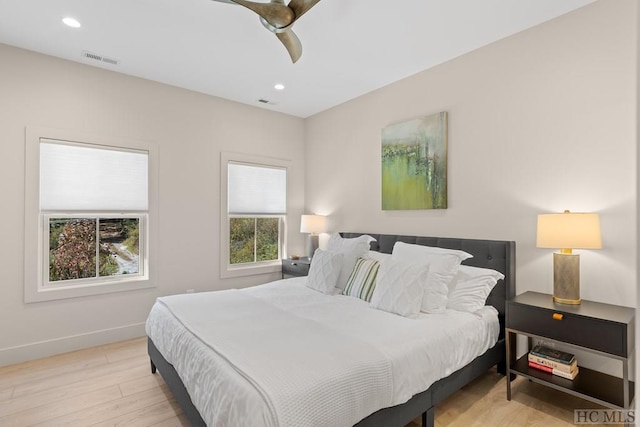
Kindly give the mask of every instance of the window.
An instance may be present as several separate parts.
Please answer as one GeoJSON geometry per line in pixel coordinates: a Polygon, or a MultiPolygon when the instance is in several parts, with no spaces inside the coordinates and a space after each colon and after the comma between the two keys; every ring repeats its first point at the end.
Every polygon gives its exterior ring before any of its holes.
{"type": "Polygon", "coordinates": [[[223,153],[222,158],[222,204],[223,208],[221,228],[222,232],[221,245],[221,276],[226,277],[279,271],[281,258],[284,251],[283,245],[285,232],[287,177],[287,161],[261,158],[253,156],[223,153]]]}
{"type": "Polygon", "coordinates": [[[230,253],[229,262],[233,265],[247,263],[253,263],[278,260],[281,258],[280,253],[280,225],[282,221],[280,217],[271,217],[253,216],[249,217],[235,216],[229,215],[230,238],[229,243],[230,253]]]}
{"type": "Polygon", "coordinates": [[[140,244],[141,227],[144,235],[144,216],[81,216],[77,214],[72,216],[45,215],[45,226],[48,232],[46,254],[43,258],[48,259],[48,271],[44,286],[65,285],[82,282],[69,282],[81,279],[102,279],[127,275],[127,279],[144,275],[145,266],[140,257],[142,251],[144,261],[144,245],[140,244]]]}
{"type": "Polygon", "coordinates": [[[156,170],[150,159],[150,149],[145,144],[108,140],[86,137],[85,142],[59,131],[27,130],[27,181],[26,208],[28,220],[25,225],[25,247],[28,255],[33,252],[38,261],[36,267],[25,265],[25,301],[32,302],[143,288],[152,286],[149,267],[150,252],[149,239],[150,196],[152,192],[149,184],[150,170],[156,170]]]}

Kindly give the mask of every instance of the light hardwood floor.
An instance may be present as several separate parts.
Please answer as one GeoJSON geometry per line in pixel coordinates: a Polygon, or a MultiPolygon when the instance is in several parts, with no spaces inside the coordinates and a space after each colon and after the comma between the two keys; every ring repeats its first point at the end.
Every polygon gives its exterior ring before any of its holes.
{"type": "MultiPolygon", "coordinates": [[[[45,426],[189,426],[188,422],[168,390],[160,375],[152,375],[146,353],[146,339],[140,338],[0,368],[0,427],[45,426]]],[[[597,407],[596,405],[518,378],[514,383],[512,402],[506,401],[505,378],[495,372],[489,372],[452,396],[436,408],[436,426],[573,426],[573,409],[597,407]]],[[[409,426],[419,425],[419,419],[409,426]]]]}

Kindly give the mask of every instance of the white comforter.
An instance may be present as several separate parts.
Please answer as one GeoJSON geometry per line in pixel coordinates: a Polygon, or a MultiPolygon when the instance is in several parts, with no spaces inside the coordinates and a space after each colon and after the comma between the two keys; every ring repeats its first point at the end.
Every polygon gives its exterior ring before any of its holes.
{"type": "Polygon", "coordinates": [[[251,288],[159,298],[147,320],[147,333],[164,356],[175,367],[200,413],[209,426],[350,426],[379,409],[401,403],[463,366],[495,344],[499,335],[496,311],[489,306],[475,314],[448,311],[441,315],[424,315],[417,319],[409,319],[369,308],[367,303],[358,299],[339,295],[328,296],[304,287],[305,278],[295,278],[251,288]]]}

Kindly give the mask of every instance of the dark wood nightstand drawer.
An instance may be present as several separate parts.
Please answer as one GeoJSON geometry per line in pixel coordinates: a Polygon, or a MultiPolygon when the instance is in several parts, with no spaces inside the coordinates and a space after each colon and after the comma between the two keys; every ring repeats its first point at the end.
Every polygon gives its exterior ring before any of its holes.
{"type": "Polygon", "coordinates": [[[570,314],[562,313],[562,320],[555,320],[553,316],[555,311],[523,306],[509,313],[509,328],[525,331],[552,339],[577,345],[621,356],[626,356],[626,348],[624,348],[625,336],[622,325],[588,318],[578,318],[570,314]]]}
{"type": "Polygon", "coordinates": [[[282,272],[283,278],[285,275],[296,276],[307,276],[309,272],[310,266],[310,261],[307,257],[296,260],[290,259],[282,259],[282,272]]]}
{"type": "MultiPolygon", "coordinates": [[[[513,329],[611,354],[627,358],[633,345],[633,328],[628,328],[628,322],[618,321],[614,318],[603,316],[588,316],[586,312],[592,313],[595,309],[605,307],[601,304],[585,302],[581,305],[576,306],[556,304],[547,296],[548,301],[544,304],[533,304],[528,300],[518,302],[518,297],[507,303],[507,328],[513,329]]],[[[619,311],[632,309],[620,307],[619,311]]]]}

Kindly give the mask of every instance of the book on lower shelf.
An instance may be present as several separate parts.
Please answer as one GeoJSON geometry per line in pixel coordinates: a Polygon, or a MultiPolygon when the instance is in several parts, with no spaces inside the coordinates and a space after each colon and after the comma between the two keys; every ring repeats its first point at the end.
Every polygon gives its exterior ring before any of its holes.
{"type": "Polygon", "coordinates": [[[552,348],[541,344],[536,344],[530,351],[530,353],[543,358],[557,362],[565,364],[571,364],[575,362],[575,357],[573,354],[552,348]]]}
{"type": "Polygon", "coordinates": [[[573,380],[578,373],[578,367],[576,357],[572,354],[540,344],[538,344],[531,349],[527,356],[529,367],[557,375],[561,377],[573,380]]]}
{"type": "Polygon", "coordinates": [[[567,373],[571,373],[573,371],[577,368],[577,362],[575,357],[572,362],[568,364],[559,362],[555,360],[548,359],[544,357],[539,356],[531,352],[528,355],[528,361],[567,373]]]}
{"type": "Polygon", "coordinates": [[[536,363],[529,360],[528,365],[532,368],[542,371],[550,373],[557,376],[571,380],[575,379],[575,378],[579,372],[579,368],[576,366],[575,370],[571,372],[567,372],[559,370],[558,369],[536,363]]]}

